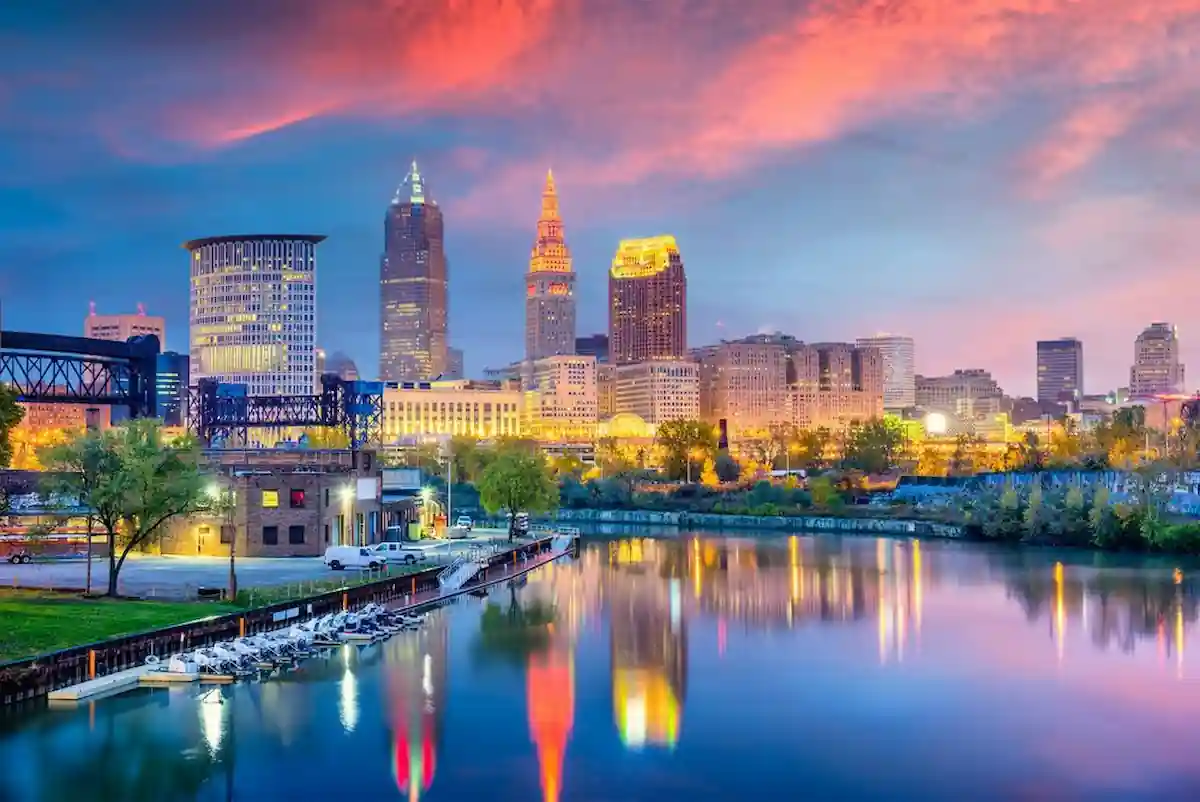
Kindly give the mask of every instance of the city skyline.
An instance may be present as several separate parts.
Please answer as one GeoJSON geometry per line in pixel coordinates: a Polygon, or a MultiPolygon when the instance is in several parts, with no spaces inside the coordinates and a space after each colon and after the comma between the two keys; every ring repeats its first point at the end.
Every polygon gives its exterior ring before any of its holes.
{"type": "Polygon", "coordinates": [[[618,240],[670,230],[689,257],[689,343],[702,344],[775,328],[809,341],[849,341],[886,329],[914,337],[923,376],[984,367],[1012,394],[1034,394],[1034,341],[1070,334],[1086,343],[1085,387],[1102,390],[1127,384],[1131,340],[1152,320],[1180,321],[1183,364],[1197,362],[1187,316],[1200,300],[1187,272],[1200,240],[1196,167],[1189,158],[1199,127],[1189,110],[1199,2],[1180,0],[1138,8],[1116,2],[1028,4],[1002,0],[941,4],[910,0],[885,15],[867,15],[854,4],[765,2],[749,13],[723,0],[707,0],[705,14],[684,14],[681,7],[538,0],[485,4],[451,18],[440,0],[417,9],[364,0],[332,6],[299,0],[281,25],[276,0],[178,9],[124,0],[60,15],[51,4],[0,17],[13,39],[0,58],[0,73],[12,77],[0,107],[5,172],[0,199],[0,292],[8,328],[70,332],[89,298],[108,309],[130,309],[140,301],[170,320],[167,347],[179,351],[187,307],[177,243],[197,233],[231,231],[323,231],[322,347],[348,352],[373,376],[378,309],[363,300],[378,283],[378,204],[414,155],[436,176],[455,264],[454,345],[468,352],[468,374],[522,355],[521,262],[528,250],[529,213],[548,165],[569,197],[580,332],[603,331],[605,267],[618,240]],[[664,50],[644,54],[618,34],[636,20],[642,30],[663,31],[664,50]],[[681,71],[700,52],[713,69],[681,71]],[[847,74],[833,67],[846,58],[861,66],[847,74]],[[815,85],[810,74],[843,75],[815,85]],[[214,36],[233,27],[245,36],[214,36]]]}

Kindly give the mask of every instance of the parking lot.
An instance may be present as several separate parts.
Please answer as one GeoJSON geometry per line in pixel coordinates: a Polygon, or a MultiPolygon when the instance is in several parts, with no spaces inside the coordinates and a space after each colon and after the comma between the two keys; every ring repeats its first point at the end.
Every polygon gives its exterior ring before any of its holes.
{"type": "MultiPolygon", "coordinates": [[[[193,598],[200,587],[225,588],[228,580],[229,561],[224,557],[198,557],[130,555],[119,574],[120,593],[133,596],[179,598],[193,598]]],[[[289,558],[236,558],[239,588],[296,583],[330,578],[334,573],[317,557],[293,557],[289,558]]],[[[86,560],[50,560],[21,565],[0,562],[0,587],[85,588],[86,560]]],[[[494,541],[487,535],[467,540],[426,542],[426,560],[430,566],[446,562],[473,549],[488,548],[494,541]]],[[[107,559],[94,559],[92,565],[92,588],[102,592],[107,586],[107,559]]]]}

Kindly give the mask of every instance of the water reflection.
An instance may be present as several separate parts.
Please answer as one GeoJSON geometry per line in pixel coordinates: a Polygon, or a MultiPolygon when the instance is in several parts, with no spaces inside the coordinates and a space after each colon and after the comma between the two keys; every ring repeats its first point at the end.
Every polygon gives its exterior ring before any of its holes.
{"type": "Polygon", "coordinates": [[[448,652],[448,629],[445,615],[433,614],[421,631],[403,633],[382,645],[386,653],[385,672],[385,691],[388,725],[391,730],[391,768],[396,790],[413,802],[418,802],[431,788],[436,774],[446,695],[448,652]]]}
{"type": "Polygon", "coordinates": [[[545,802],[598,798],[771,798],[802,773],[816,798],[954,800],[1062,799],[1200,799],[1200,770],[1192,767],[1200,705],[1185,647],[1200,612],[1191,567],[1131,562],[1098,565],[1085,554],[994,550],[944,542],[831,537],[717,538],[691,536],[590,541],[578,560],[556,564],[433,613],[422,630],[366,647],[348,647],[263,684],[178,689],[118,697],[74,713],[52,713],[0,726],[0,751],[14,768],[0,778],[0,800],[314,798],[349,792],[362,799],[540,798],[545,802]],[[806,736],[796,717],[822,722],[823,738],[806,736]],[[720,766],[753,764],[757,771],[729,773],[720,766]]]}

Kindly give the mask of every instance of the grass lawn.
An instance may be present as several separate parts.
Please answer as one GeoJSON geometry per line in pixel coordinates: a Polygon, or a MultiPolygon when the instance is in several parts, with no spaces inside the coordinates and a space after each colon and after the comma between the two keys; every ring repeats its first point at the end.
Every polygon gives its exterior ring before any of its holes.
{"type": "Polygon", "coordinates": [[[163,602],[128,600],[86,599],[75,596],[27,591],[0,590],[0,661],[16,659],[207,617],[242,609],[232,605],[210,602],[163,602]]]}

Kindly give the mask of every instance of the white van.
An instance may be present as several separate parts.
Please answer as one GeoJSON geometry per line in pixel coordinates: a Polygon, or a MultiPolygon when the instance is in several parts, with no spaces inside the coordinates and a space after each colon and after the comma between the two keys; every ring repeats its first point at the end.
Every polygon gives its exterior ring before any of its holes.
{"type": "Polygon", "coordinates": [[[373,547],[372,551],[382,561],[389,563],[413,564],[426,560],[426,549],[412,547],[400,542],[389,541],[380,543],[373,547]]]}
{"type": "Polygon", "coordinates": [[[360,568],[377,569],[383,567],[386,563],[386,558],[376,554],[370,548],[355,546],[330,546],[325,552],[323,562],[333,570],[342,570],[346,568],[360,568]]]}

